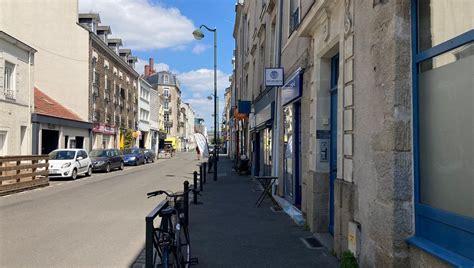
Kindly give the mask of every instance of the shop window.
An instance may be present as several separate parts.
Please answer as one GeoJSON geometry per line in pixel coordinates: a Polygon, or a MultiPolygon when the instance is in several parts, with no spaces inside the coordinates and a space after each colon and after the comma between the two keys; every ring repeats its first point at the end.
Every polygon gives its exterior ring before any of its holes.
{"type": "Polygon", "coordinates": [[[416,234],[408,241],[452,264],[460,266],[474,266],[474,167],[474,139],[474,92],[472,71],[474,67],[474,22],[472,18],[474,2],[468,1],[428,0],[413,1],[413,53],[414,157],[416,234]]]}

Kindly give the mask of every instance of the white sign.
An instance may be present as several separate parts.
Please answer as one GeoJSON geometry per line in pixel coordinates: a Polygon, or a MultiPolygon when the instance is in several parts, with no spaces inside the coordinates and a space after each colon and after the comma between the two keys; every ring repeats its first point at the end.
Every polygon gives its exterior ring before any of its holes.
{"type": "Polygon", "coordinates": [[[266,68],[265,71],[265,86],[283,86],[284,79],[283,75],[284,76],[283,68],[266,68]]]}

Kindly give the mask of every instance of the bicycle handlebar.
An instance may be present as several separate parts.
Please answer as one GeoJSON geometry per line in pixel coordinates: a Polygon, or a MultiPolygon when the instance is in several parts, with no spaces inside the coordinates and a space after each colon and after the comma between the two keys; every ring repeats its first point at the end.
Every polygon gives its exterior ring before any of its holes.
{"type": "MultiPolygon", "coordinates": [[[[185,193],[184,192],[180,194],[172,193],[174,192],[169,191],[157,190],[159,191],[155,191],[147,193],[148,198],[153,197],[159,195],[165,194],[167,196],[171,198],[175,198],[179,197],[184,196],[185,193]]],[[[186,192],[190,192],[194,190],[193,189],[190,189],[186,192]]]]}

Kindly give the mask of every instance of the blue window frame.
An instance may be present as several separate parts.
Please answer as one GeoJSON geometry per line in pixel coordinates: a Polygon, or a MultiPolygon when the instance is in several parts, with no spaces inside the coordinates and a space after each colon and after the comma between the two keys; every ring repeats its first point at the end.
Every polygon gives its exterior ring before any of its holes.
{"type": "MultiPolygon", "coordinates": [[[[474,40],[474,30],[472,29],[459,35],[421,51],[419,51],[418,36],[419,38],[418,25],[419,21],[418,14],[418,0],[412,0],[412,47],[413,59],[412,63],[413,103],[413,140],[414,162],[415,229],[415,236],[411,237],[408,242],[456,266],[469,267],[474,266],[474,218],[434,207],[421,202],[420,181],[420,124],[421,124],[419,116],[420,110],[419,71],[421,63],[465,45],[471,44],[474,40]]],[[[473,146],[473,144],[466,144],[466,146],[473,146]]]]}

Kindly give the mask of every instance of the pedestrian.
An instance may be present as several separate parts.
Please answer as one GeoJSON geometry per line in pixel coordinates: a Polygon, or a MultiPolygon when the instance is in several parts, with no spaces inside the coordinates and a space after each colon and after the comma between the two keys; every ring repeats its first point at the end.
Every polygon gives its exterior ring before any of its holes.
{"type": "Polygon", "coordinates": [[[201,154],[199,148],[197,147],[196,146],[197,158],[199,161],[200,159],[201,154]]]}

